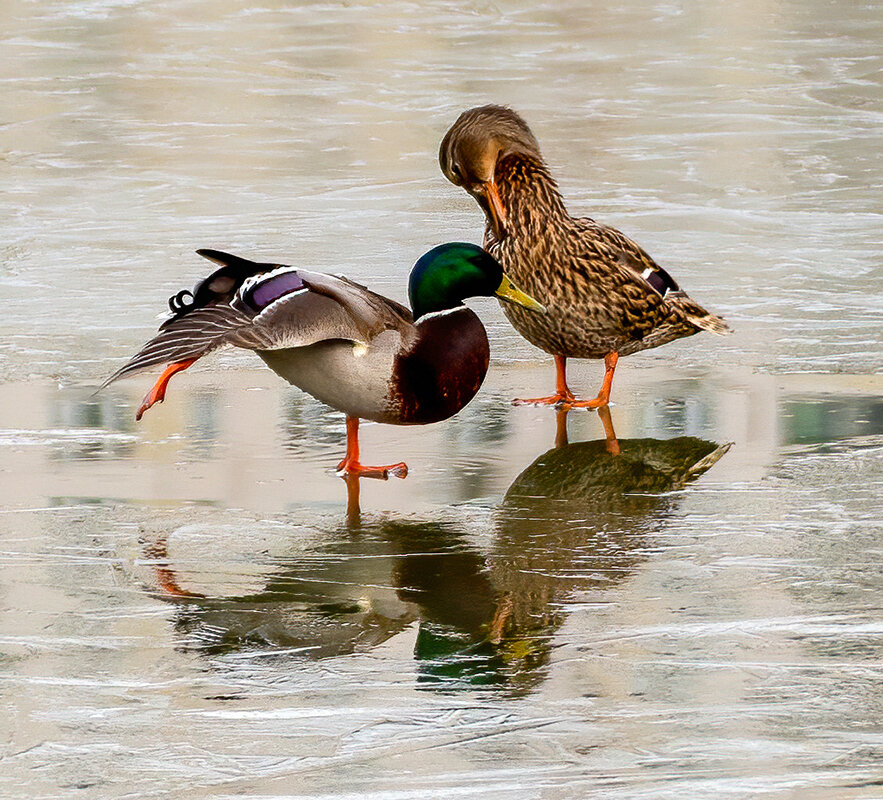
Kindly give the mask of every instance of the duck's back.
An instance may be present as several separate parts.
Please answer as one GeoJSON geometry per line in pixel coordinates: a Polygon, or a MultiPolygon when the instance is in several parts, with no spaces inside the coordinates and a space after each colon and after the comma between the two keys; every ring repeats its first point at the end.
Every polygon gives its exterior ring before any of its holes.
{"type": "Polygon", "coordinates": [[[511,156],[499,162],[496,173],[500,194],[507,213],[507,235],[498,242],[488,226],[484,245],[516,283],[546,306],[547,314],[537,315],[504,303],[503,311],[518,332],[534,345],[554,355],[599,359],[612,352],[627,355],[697,333],[701,328],[725,333],[726,325],[690,299],[639,245],[617,230],[587,218],[571,219],[545,165],[511,156]]]}

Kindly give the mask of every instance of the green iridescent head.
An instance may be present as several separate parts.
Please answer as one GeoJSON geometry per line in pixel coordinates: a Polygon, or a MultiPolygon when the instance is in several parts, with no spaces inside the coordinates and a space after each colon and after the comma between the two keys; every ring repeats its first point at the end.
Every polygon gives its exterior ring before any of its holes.
{"type": "Polygon", "coordinates": [[[422,256],[411,271],[409,282],[409,297],[415,321],[427,314],[451,309],[461,305],[466,298],[477,296],[497,296],[504,300],[516,303],[536,311],[545,311],[542,305],[512,285],[498,262],[483,249],[471,243],[448,243],[437,246],[422,256]]]}

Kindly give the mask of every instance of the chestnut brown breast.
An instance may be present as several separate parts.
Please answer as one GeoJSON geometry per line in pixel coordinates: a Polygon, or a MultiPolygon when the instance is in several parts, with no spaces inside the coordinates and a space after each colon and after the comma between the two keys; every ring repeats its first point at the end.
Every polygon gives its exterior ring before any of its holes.
{"type": "Polygon", "coordinates": [[[432,315],[418,322],[416,336],[411,347],[398,355],[395,360],[391,385],[391,403],[397,408],[400,424],[425,424],[444,420],[460,411],[475,396],[485,377],[489,362],[489,345],[485,329],[476,315],[466,306],[437,315],[432,315]]]}

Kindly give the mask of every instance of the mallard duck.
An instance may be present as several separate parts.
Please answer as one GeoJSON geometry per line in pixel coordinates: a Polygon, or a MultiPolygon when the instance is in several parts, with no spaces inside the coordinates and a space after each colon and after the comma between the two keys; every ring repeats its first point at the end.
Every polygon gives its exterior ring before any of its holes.
{"type": "Polygon", "coordinates": [[[168,300],[172,314],[148,343],[127,363],[107,379],[101,388],[128,375],[162,364],[169,364],[142,402],[135,419],[164,397],[169,379],[215,349],[228,344],[255,351],[279,376],[347,416],[347,452],[337,469],[342,476],[387,477],[391,473],[403,478],[408,473],[405,463],[376,467],[363,466],[359,461],[358,430],[359,418],[393,424],[425,424],[445,420],[463,408],[479,390],[489,365],[489,342],[481,321],[463,302],[464,298],[493,295],[541,313],[542,306],[511,283],[496,260],[478,246],[465,243],[447,243],[430,250],[417,261],[408,279],[411,310],[346,278],[307,271],[275,263],[258,263],[213,249],[196,251],[221,267],[190,290],[182,290],[168,300]]]}
{"type": "Polygon", "coordinates": [[[504,313],[519,333],[534,345],[556,357],[557,389],[553,396],[516,401],[582,407],[606,406],[618,358],[706,330],[719,334],[730,332],[725,322],[690,299],[670,275],[637,244],[617,230],[587,218],[571,218],[531,130],[516,112],[501,106],[489,105],[465,111],[443,137],[438,155],[443,175],[474,197],[486,214],[485,246],[517,284],[547,307],[546,315],[527,315],[517,308],[504,307],[504,313]],[[606,372],[601,390],[594,399],[577,400],[566,383],[566,358],[604,359],[606,372]]]}

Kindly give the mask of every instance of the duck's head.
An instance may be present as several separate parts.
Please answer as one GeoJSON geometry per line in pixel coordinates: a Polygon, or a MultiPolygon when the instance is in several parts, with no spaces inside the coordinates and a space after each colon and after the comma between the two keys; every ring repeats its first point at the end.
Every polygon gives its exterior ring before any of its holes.
{"type": "Polygon", "coordinates": [[[409,282],[409,296],[415,321],[429,313],[443,311],[461,306],[465,298],[477,296],[496,296],[505,301],[514,303],[538,312],[545,312],[545,307],[513,285],[505,274],[499,262],[478,246],[468,243],[448,243],[437,246],[422,256],[411,271],[409,282]]]}
{"type": "Polygon", "coordinates": [[[442,172],[455,185],[461,186],[475,198],[484,211],[497,239],[502,239],[506,232],[506,212],[494,180],[496,163],[508,154],[521,154],[542,161],[539,145],[530,129],[522,118],[511,109],[496,105],[486,105],[463,112],[445,135],[440,145],[439,160],[442,172]]]}

